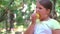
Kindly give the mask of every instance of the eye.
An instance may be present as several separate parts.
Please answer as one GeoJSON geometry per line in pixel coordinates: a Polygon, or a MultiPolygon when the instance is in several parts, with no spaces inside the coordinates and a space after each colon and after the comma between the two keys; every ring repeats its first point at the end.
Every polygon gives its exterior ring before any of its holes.
{"type": "Polygon", "coordinates": [[[36,8],[37,8],[37,7],[36,6],[36,8]]]}
{"type": "Polygon", "coordinates": [[[37,7],[35,8],[42,9],[41,7],[37,7]]]}
{"type": "Polygon", "coordinates": [[[39,9],[42,9],[40,6],[39,9]]]}

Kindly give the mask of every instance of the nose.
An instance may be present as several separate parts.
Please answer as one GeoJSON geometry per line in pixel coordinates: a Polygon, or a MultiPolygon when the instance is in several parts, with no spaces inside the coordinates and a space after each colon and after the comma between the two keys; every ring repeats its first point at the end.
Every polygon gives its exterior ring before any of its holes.
{"type": "Polygon", "coordinates": [[[36,13],[39,13],[39,9],[37,7],[36,9],[36,13]]]}

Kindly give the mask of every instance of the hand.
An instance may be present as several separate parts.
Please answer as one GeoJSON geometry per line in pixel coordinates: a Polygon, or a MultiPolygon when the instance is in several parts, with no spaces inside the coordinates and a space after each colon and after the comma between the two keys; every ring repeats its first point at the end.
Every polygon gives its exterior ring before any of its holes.
{"type": "Polygon", "coordinates": [[[32,25],[33,24],[37,23],[36,22],[36,13],[33,13],[31,16],[32,25]]]}

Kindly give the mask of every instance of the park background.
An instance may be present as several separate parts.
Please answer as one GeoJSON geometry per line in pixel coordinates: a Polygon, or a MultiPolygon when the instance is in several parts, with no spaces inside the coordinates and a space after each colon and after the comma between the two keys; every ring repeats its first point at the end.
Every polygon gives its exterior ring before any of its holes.
{"type": "MultiPolygon", "coordinates": [[[[31,23],[31,21],[30,17],[33,12],[34,12],[36,5],[36,0],[0,0],[0,34],[23,34],[25,32],[23,31],[27,31],[26,30],[31,23]]],[[[57,19],[55,20],[59,21],[60,24],[60,0],[52,0],[50,1],[54,4],[51,6],[53,6],[52,10],[53,9],[51,13],[51,14],[53,17],[51,18],[57,19]]]]}

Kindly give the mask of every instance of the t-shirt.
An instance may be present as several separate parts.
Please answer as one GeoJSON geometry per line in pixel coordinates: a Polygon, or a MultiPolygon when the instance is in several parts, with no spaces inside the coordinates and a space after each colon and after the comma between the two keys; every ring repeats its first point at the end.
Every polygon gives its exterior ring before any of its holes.
{"type": "Polygon", "coordinates": [[[50,30],[55,29],[60,29],[60,25],[59,22],[58,22],[55,20],[50,18],[47,20],[39,22],[41,23],[36,23],[34,31],[34,34],[52,34],[52,31],[50,30]]]}

